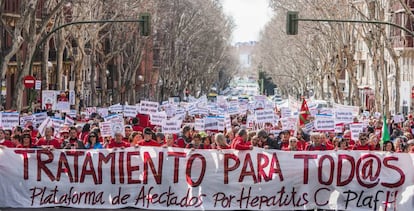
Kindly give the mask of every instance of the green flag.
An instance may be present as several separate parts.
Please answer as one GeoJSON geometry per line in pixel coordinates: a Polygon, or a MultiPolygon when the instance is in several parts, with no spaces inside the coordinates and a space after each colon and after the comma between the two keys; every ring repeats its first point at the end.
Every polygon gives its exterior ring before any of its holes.
{"type": "Polygon", "coordinates": [[[381,140],[383,144],[386,141],[390,141],[390,136],[388,128],[386,121],[386,117],[384,114],[383,119],[382,135],[382,136],[381,140]]]}

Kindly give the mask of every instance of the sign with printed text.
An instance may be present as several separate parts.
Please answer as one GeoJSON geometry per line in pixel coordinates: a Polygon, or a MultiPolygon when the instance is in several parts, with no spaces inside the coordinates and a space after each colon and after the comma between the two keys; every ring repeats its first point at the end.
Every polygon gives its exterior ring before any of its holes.
{"type": "Polygon", "coordinates": [[[329,115],[316,115],[315,117],[314,126],[315,130],[322,131],[334,131],[335,127],[335,122],[333,116],[329,115]]]}
{"type": "Polygon", "coordinates": [[[123,113],[124,117],[136,117],[137,113],[137,107],[134,105],[125,105],[123,109],[123,113]]]}
{"type": "Polygon", "coordinates": [[[168,120],[164,119],[162,126],[162,132],[165,134],[171,134],[180,133],[181,129],[181,121],[172,120],[168,120]]]}
{"type": "Polygon", "coordinates": [[[274,124],[275,116],[275,114],[273,110],[271,109],[266,109],[264,110],[257,110],[255,111],[256,119],[256,123],[270,123],[274,124]]]}
{"type": "Polygon", "coordinates": [[[111,122],[100,122],[99,125],[102,137],[111,137],[113,133],[112,130],[111,122]]]}
{"type": "Polygon", "coordinates": [[[7,129],[12,130],[15,126],[19,125],[19,117],[20,113],[18,112],[1,112],[1,123],[2,129],[7,129]]]}
{"type": "Polygon", "coordinates": [[[348,124],[353,122],[353,115],[352,110],[348,109],[336,109],[335,112],[335,120],[336,124],[343,123],[348,124]]]}
{"type": "Polygon", "coordinates": [[[357,141],[359,138],[359,134],[363,132],[364,125],[361,123],[354,123],[349,125],[351,133],[351,139],[355,141],[357,141]]]}
{"type": "Polygon", "coordinates": [[[195,125],[194,129],[197,131],[203,131],[205,130],[205,126],[204,119],[198,118],[194,120],[196,121],[195,122],[194,126],[195,125]]]}
{"type": "Polygon", "coordinates": [[[108,116],[109,115],[109,111],[108,108],[97,108],[97,113],[102,117],[108,116]]]}
{"type": "Polygon", "coordinates": [[[159,103],[157,102],[145,101],[141,101],[140,104],[140,113],[144,114],[148,114],[149,116],[149,114],[158,112],[159,103]]]}
{"type": "Polygon", "coordinates": [[[88,151],[27,149],[14,150],[7,148],[0,148],[0,196],[1,207],[22,208],[40,208],[61,206],[75,208],[114,209],[130,207],[153,210],[196,210],[201,208],[205,210],[312,210],[316,209],[369,211],[376,210],[412,210],[414,202],[414,185],[411,180],[414,176],[411,154],[397,153],[350,151],[285,152],[259,149],[247,150],[195,150],[175,148],[140,147],[137,149],[132,147],[124,150],[92,150],[88,151]]]}
{"type": "Polygon", "coordinates": [[[393,119],[394,123],[400,123],[404,122],[405,119],[403,115],[397,115],[393,116],[393,119]]]}
{"type": "Polygon", "coordinates": [[[162,126],[164,120],[167,119],[167,115],[165,111],[161,112],[159,112],[150,114],[150,121],[152,125],[155,125],[162,126]]]}

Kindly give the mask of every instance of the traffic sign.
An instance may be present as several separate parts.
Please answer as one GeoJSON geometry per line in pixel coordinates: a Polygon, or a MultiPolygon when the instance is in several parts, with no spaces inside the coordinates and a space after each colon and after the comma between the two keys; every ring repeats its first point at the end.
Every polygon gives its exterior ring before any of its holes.
{"type": "Polygon", "coordinates": [[[24,83],[25,88],[33,88],[35,87],[35,83],[36,81],[35,77],[31,76],[32,75],[28,75],[26,76],[25,76],[23,80],[23,85],[24,83]]]}

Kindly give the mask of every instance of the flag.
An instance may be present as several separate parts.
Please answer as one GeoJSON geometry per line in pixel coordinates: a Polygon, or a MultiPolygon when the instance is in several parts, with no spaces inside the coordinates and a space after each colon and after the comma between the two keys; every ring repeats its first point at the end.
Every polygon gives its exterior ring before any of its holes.
{"type": "Polygon", "coordinates": [[[386,117],[384,114],[383,118],[383,122],[382,133],[381,142],[384,143],[386,141],[390,141],[390,136],[388,128],[386,121],[386,117]]]}
{"type": "Polygon", "coordinates": [[[309,123],[310,112],[305,99],[304,97],[302,103],[301,108],[299,114],[299,126],[304,126],[308,123],[309,123]]]}

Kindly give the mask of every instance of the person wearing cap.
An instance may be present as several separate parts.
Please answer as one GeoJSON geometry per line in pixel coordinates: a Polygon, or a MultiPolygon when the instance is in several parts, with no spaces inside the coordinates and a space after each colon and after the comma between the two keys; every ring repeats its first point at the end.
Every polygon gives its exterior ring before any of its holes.
{"type": "Polygon", "coordinates": [[[77,128],[72,126],[72,127],[69,128],[69,138],[65,139],[62,144],[62,148],[65,149],[85,149],[85,147],[82,141],[78,139],[78,133],[77,128]]]}
{"type": "Polygon", "coordinates": [[[111,140],[107,146],[107,148],[125,148],[130,146],[129,142],[125,142],[123,139],[123,134],[120,132],[115,132],[113,140],[112,138],[111,140]]]}
{"type": "Polygon", "coordinates": [[[59,141],[58,139],[59,143],[63,143],[63,141],[69,138],[69,129],[65,127],[61,129],[60,132],[60,139],[59,141]]]}
{"type": "Polygon", "coordinates": [[[152,139],[153,133],[151,129],[152,128],[147,127],[145,129],[144,127],[143,133],[144,139],[137,144],[140,146],[153,146],[158,147],[162,145],[152,139]]]}
{"type": "Polygon", "coordinates": [[[47,127],[45,130],[45,136],[40,138],[37,142],[36,145],[36,146],[44,148],[54,148],[58,149],[61,148],[61,145],[58,140],[53,137],[54,132],[54,128],[52,127],[47,127]]]}
{"type": "Polygon", "coordinates": [[[248,137],[247,130],[243,129],[240,129],[238,132],[237,136],[234,138],[231,144],[231,148],[233,149],[242,150],[249,150],[253,149],[253,147],[250,142],[247,142],[248,137]]]}

